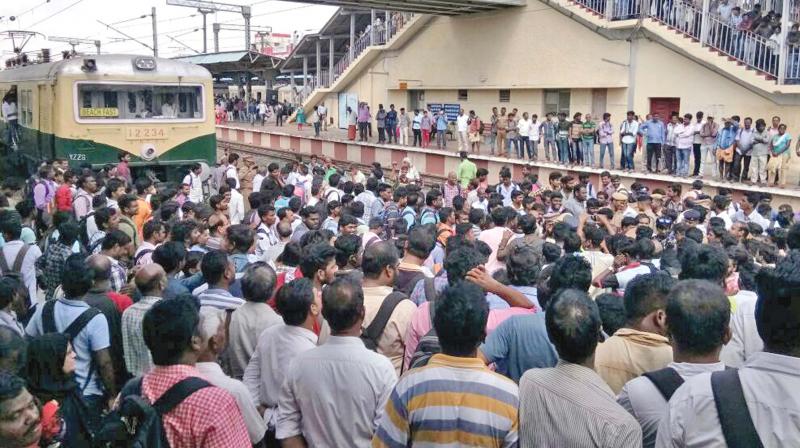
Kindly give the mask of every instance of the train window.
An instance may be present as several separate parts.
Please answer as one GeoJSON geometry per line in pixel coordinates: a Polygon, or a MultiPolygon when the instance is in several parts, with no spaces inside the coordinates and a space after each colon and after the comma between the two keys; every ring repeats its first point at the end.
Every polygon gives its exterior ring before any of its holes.
{"type": "Polygon", "coordinates": [[[78,88],[79,107],[77,111],[79,120],[144,120],[151,121],[181,119],[204,119],[202,85],[172,85],[108,84],[79,83],[78,88]]]}

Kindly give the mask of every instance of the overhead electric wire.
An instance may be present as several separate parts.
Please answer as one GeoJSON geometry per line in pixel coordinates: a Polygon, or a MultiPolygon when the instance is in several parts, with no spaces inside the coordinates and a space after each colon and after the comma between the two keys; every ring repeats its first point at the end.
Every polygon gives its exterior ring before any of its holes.
{"type": "Polygon", "coordinates": [[[76,1],[65,7],[38,21],[33,24],[26,26],[26,28],[31,28],[44,22],[54,17],[84,1],[85,0],[76,0],[76,1]]]}
{"type": "Polygon", "coordinates": [[[19,18],[20,17],[31,12],[41,6],[47,4],[51,0],[46,0],[36,5],[21,13],[15,15],[15,17],[19,18]]]}

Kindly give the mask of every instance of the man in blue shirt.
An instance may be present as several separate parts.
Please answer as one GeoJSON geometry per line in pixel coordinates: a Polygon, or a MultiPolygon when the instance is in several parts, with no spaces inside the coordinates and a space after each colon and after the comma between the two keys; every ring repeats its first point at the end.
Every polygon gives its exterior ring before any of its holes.
{"type": "Polygon", "coordinates": [[[94,309],[96,314],[87,314],[88,321],[82,327],[76,324],[70,332],[66,331],[85,313],[92,313],[92,309],[83,299],[93,285],[94,270],[90,269],[83,255],[74,253],[65,261],[62,278],[63,298],[44,303],[53,305],[38,304],[25,330],[28,336],[33,337],[52,332],[69,333],[75,332],[71,338],[71,344],[75,354],[75,378],[80,392],[87,407],[89,430],[97,430],[103,410],[108,409],[116,396],[115,375],[111,355],[109,326],[106,317],[98,310],[94,309]],[[43,317],[44,308],[52,306],[52,321],[43,317]]]}
{"type": "MultiPolygon", "coordinates": [[[[738,128],[732,119],[724,118],[724,126],[717,135],[716,144],[716,149],[715,153],[717,154],[721,151],[733,150],[736,139],[738,128]]],[[[718,160],[719,167],[718,171],[719,175],[719,180],[731,179],[732,177],[731,169],[732,163],[732,158],[729,163],[724,157],[718,160]]],[[[730,156],[733,157],[732,151],[730,156]]]]}
{"type": "Polygon", "coordinates": [[[446,115],[442,108],[437,116],[435,121],[437,133],[437,149],[446,149],[446,133],[448,124],[446,115]]]}
{"type": "Polygon", "coordinates": [[[659,159],[661,158],[661,150],[666,137],[666,129],[658,113],[653,113],[652,118],[639,127],[639,133],[646,137],[647,144],[646,149],[647,165],[647,169],[649,173],[658,172],[659,159]],[[653,169],[653,162],[655,162],[655,172],[653,169]]]}

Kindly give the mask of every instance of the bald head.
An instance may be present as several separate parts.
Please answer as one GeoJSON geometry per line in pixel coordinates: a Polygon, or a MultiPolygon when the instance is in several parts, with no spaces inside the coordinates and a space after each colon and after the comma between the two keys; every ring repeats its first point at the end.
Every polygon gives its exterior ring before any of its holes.
{"type": "Polygon", "coordinates": [[[142,294],[146,296],[155,296],[160,297],[166,284],[166,273],[162,267],[154,262],[143,266],[137,273],[135,277],[135,284],[142,294]]]}
{"type": "Polygon", "coordinates": [[[106,281],[110,279],[111,273],[111,261],[107,256],[100,254],[94,254],[87,258],[88,267],[93,271],[93,278],[95,282],[106,281]]]}

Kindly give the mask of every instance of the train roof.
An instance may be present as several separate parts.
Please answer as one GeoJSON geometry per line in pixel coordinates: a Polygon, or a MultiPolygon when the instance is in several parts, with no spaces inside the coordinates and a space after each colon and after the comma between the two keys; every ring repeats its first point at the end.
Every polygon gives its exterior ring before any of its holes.
{"type": "Polygon", "coordinates": [[[17,82],[33,80],[54,80],[61,76],[71,76],[80,75],[85,76],[89,79],[96,79],[100,76],[141,76],[145,77],[180,76],[190,78],[211,78],[210,72],[202,66],[177,60],[137,55],[111,54],[90,55],[86,54],[55,62],[34,64],[2,70],[0,70],[0,82],[17,82]],[[156,68],[152,70],[137,69],[134,63],[137,58],[147,58],[156,60],[156,68]],[[82,69],[85,59],[94,59],[97,69],[89,74],[82,69]]]}

